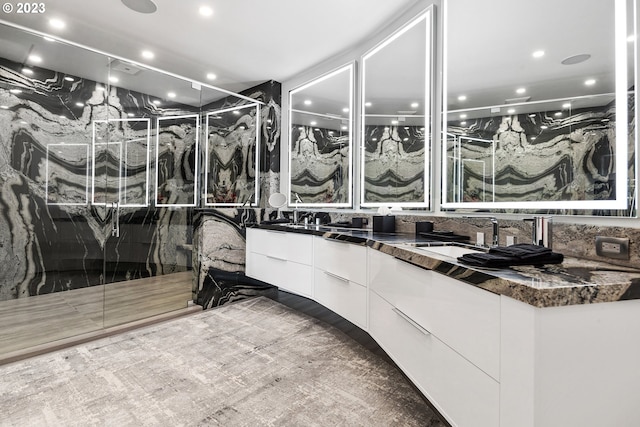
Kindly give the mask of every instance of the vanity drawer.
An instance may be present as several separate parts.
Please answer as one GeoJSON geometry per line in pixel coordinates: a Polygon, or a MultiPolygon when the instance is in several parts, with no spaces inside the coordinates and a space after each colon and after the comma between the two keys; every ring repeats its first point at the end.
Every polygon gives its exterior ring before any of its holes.
{"type": "Polygon", "coordinates": [[[495,379],[499,381],[500,363],[500,300],[499,296],[436,272],[411,265],[375,250],[369,249],[370,279],[369,283],[370,289],[416,321],[419,325],[432,333],[445,343],[495,379]]]}
{"type": "Polygon", "coordinates": [[[255,253],[248,253],[246,275],[294,293],[308,297],[313,296],[313,267],[273,256],[255,253]]]}
{"type": "Polygon", "coordinates": [[[340,241],[334,241],[320,237],[314,237],[314,257],[315,267],[319,268],[362,285],[366,284],[367,264],[367,255],[366,246],[340,241]]]}
{"type": "Polygon", "coordinates": [[[314,282],[314,299],[318,302],[361,328],[366,330],[367,312],[367,296],[366,287],[362,285],[324,270],[316,268],[314,282]]]}
{"type": "Polygon", "coordinates": [[[369,292],[370,306],[369,333],[441,413],[454,425],[461,427],[494,427],[499,425],[499,383],[442,342],[435,336],[422,329],[414,319],[399,311],[391,304],[374,292],[369,292]]]}
{"type": "Polygon", "coordinates": [[[247,229],[247,250],[251,252],[267,255],[296,262],[303,264],[311,265],[313,261],[313,236],[290,232],[254,229],[247,229]]]}

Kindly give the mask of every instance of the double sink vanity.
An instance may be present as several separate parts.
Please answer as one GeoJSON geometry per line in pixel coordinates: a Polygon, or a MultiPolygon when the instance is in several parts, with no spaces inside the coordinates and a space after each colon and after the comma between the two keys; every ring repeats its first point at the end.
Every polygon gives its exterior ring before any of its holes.
{"type": "Polygon", "coordinates": [[[632,327],[640,325],[640,270],[565,257],[563,264],[490,269],[466,266],[456,259],[463,254],[484,249],[458,243],[429,241],[411,234],[395,233],[374,233],[370,230],[277,224],[247,228],[246,274],[290,292],[315,300],[369,333],[450,424],[456,426],[627,426],[640,425],[640,414],[636,409],[640,393],[640,340],[632,327]]]}

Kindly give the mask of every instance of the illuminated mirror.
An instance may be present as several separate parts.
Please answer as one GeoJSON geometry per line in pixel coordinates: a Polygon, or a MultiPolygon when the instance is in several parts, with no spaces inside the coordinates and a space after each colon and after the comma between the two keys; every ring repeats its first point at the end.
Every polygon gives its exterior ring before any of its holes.
{"type": "Polygon", "coordinates": [[[442,208],[517,211],[517,210],[606,215],[635,215],[635,131],[633,118],[635,114],[635,36],[632,0],[606,0],[585,3],[581,0],[520,2],[516,9],[509,0],[478,1],[445,0],[444,103],[442,146],[442,208]],[[477,22],[494,23],[478,28],[477,22]],[[576,19],[576,10],[580,10],[580,19],[576,19]],[[497,19],[509,25],[500,25],[497,19]]]}
{"type": "Polygon", "coordinates": [[[352,206],[352,166],[353,94],[354,64],[349,64],[291,91],[289,95],[291,132],[289,151],[289,204],[299,206],[352,206]]]}
{"type": "Polygon", "coordinates": [[[431,45],[432,13],[430,9],[408,23],[402,28],[364,55],[362,61],[362,94],[361,205],[365,207],[386,206],[429,207],[430,147],[430,112],[432,71],[431,67],[432,49],[431,45]]]}

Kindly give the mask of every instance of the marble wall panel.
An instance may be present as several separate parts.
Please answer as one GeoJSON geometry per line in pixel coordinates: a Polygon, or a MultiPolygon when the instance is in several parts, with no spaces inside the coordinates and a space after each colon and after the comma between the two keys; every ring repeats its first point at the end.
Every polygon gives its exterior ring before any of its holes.
{"type": "Polygon", "coordinates": [[[92,187],[92,174],[87,180],[87,169],[93,169],[93,142],[105,132],[120,142],[97,154],[97,164],[104,167],[102,183],[111,182],[100,198],[106,202],[106,193],[116,200],[116,180],[124,180],[123,202],[147,202],[151,189],[147,184],[148,166],[146,159],[148,124],[129,122],[129,115],[147,118],[153,123],[155,118],[164,114],[182,114],[193,112],[186,106],[165,104],[162,109],[153,104],[150,96],[116,87],[106,88],[99,83],[36,67],[32,76],[21,74],[21,64],[0,59],[0,149],[0,300],[17,298],[96,285],[105,282],[138,278],[188,269],[191,264],[191,227],[192,211],[173,211],[157,209],[153,206],[120,209],[121,238],[112,239],[110,231],[113,212],[98,204],[83,202],[88,187],[92,187]],[[109,118],[119,120],[94,133],[93,124],[109,118]],[[89,157],[82,157],[83,147],[89,147],[89,157]]]}

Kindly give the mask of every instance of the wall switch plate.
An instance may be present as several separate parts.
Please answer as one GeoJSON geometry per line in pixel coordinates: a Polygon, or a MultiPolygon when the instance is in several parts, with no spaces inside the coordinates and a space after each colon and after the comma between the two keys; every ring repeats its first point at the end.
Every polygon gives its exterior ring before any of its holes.
{"type": "Polygon", "coordinates": [[[602,236],[596,236],[596,254],[600,256],[617,259],[622,259],[629,260],[629,238],[621,238],[602,236]]]}
{"type": "Polygon", "coordinates": [[[517,239],[516,236],[506,236],[506,245],[509,246],[513,245],[517,243],[517,239]]]}
{"type": "Polygon", "coordinates": [[[476,239],[476,245],[480,246],[484,246],[485,242],[485,237],[483,232],[477,232],[476,239]]]}

